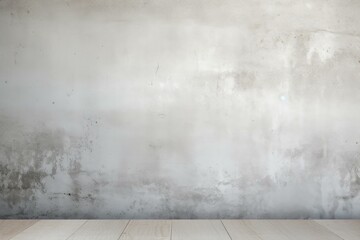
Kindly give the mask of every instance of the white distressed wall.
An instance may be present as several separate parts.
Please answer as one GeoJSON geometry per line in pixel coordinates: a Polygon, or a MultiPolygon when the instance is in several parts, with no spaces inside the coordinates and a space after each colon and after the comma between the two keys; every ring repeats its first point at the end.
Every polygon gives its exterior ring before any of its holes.
{"type": "Polygon", "coordinates": [[[161,0],[157,1],[137,0],[0,0],[0,217],[101,218],[337,218],[360,218],[360,1],[356,0],[261,0],[161,0]]]}

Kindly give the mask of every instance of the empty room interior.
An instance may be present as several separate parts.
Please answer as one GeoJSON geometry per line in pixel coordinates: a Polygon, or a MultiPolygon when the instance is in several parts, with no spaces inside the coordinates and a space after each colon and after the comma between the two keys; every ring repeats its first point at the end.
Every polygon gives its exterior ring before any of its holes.
{"type": "Polygon", "coordinates": [[[0,0],[0,240],[360,240],[360,0],[9,0],[0,0]]]}

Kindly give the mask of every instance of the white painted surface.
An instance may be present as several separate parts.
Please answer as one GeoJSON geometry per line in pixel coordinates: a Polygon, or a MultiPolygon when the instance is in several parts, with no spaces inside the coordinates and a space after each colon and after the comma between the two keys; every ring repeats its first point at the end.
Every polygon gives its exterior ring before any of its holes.
{"type": "Polygon", "coordinates": [[[0,216],[51,217],[191,218],[236,217],[307,218],[360,217],[359,183],[360,151],[360,2],[355,0],[283,1],[190,0],[180,1],[113,0],[89,1],[1,0],[0,5],[0,189],[0,216]]]}

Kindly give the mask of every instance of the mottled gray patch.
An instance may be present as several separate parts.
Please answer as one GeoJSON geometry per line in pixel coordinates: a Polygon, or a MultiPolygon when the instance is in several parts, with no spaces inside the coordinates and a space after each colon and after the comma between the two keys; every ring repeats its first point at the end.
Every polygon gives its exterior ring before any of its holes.
{"type": "Polygon", "coordinates": [[[55,175],[57,167],[61,162],[65,154],[63,140],[65,134],[61,131],[53,131],[45,129],[27,132],[22,132],[20,138],[15,137],[11,142],[11,135],[7,134],[6,129],[2,128],[2,135],[7,135],[7,138],[0,138],[0,165],[1,167],[0,176],[2,184],[2,200],[6,201],[12,207],[19,202],[30,201],[35,191],[46,192],[43,181],[46,177],[55,175]]]}
{"type": "MultiPolygon", "coordinates": [[[[95,180],[92,174],[82,170],[81,163],[81,153],[88,151],[92,148],[88,138],[79,138],[68,136],[63,130],[52,130],[43,126],[32,129],[27,129],[13,122],[9,122],[7,118],[1,118],[2,125],[0,133],[0,192],[1,190],[0,202],[6,203],[8,207],[16,215],[29,214],[31,206],[35,207],[39,196],[49,196],[49,199],[59,198],[59,195],[50,191],[46,186],[46,181],[50,179],[57,182],[57,173],[68,174],[72,182],[71,192],[62,193],[62,198],[66,197],[75,202],[86,202],[94,203],[95,199],[92,192],[83,192],[80,181],[78,179],[80,175],[84,175],[92,181],[98,182],[101,180],[95,180]]],[[[96,193],[99,187],[98,184],[93,184],[93,192],[96,193]]],[[[98,173],[94,175],[97,177],[98,173]]]]}

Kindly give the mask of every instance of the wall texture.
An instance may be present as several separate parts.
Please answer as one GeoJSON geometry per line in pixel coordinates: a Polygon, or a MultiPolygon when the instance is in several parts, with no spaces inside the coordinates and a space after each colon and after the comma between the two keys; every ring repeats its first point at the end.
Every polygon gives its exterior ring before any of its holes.
{"type": "Polygon", "coordinates": [[[171,1],[123,0],[0,0],[0,217],[101,218],[298,218],[360,218],[360,0],[275,0],[175,0],[171,1]]]}

